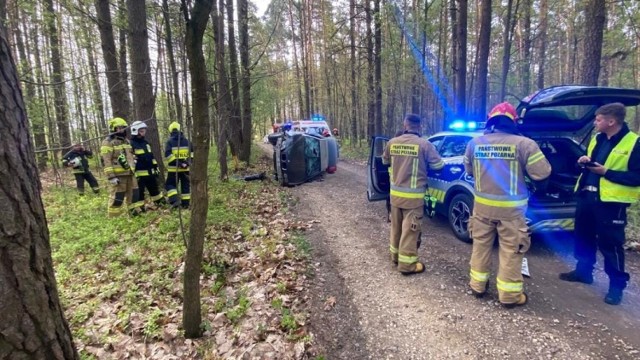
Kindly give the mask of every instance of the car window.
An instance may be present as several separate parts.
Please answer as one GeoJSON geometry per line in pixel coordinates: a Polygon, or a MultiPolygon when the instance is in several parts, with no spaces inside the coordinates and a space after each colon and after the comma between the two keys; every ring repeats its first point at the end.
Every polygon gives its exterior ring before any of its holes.
{"type": "Polygon", "coordinates": [[[436,149],[437,150],[439,149],[441,144],[444,139],[444,136],[435,136],[428,139],[428,141],[432,143],[436,149]]]}
{"type": "Polygon", "coordinates": [[[447,136],[444,140],[440,149],[439,148],[439,152],[442,157],[448,157],[463,156],[465,152],[467,143],[470,141],[471,137],[467,136],[447,136]]]}

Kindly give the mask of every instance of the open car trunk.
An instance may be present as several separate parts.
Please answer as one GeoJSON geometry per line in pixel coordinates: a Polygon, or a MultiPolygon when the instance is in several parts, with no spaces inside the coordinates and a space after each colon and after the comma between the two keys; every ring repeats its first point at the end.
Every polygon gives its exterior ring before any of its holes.
{"type": "Polygon", "coordinates": [[[584,150],[575,142],[569,138],[542,138],[531,137],[537,142],[552,168],[552,172],[549,178],[547,187],[545,191],[536,192],[530,199],[529,205],[535,207],[538,205],[547,207],[556,205],[561,206],[575,203],[574,194],[574,188],[581,170],[576,165],[577,159],[584,154],[584,150]]]}

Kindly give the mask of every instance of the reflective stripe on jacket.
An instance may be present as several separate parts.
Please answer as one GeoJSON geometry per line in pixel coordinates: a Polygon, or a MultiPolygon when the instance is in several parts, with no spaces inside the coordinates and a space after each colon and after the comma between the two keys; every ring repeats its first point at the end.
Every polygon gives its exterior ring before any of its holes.
{"type": "Polygon", "coordinates": [[[192,145],[184,135],[180,132],[172,132],[165,145],[165,160],[168,172],[188,172],[191,164],[191,159],[193,155],[192,145]],[[182,165],[186,165],[186,167],[180,166],[182,165]]]}
{"type": "Polygon", "coordinates": [[[133,171],[134,161],[132,148],[127,139],[111,135],[102,142],[101,149],[101,158],[104,165],[104,172],[107,178],[112,178],[115,176],[120,176],[131,175],[133,171]],[[122,165],[129,166],[126,168],[122,165]]]}
{"type": "Polygon", "coordinates": [[[474,214],[478,214],[491,219],[505,219],[524,215],[527,206],[529,194],[525,180],[525,174],[535,181],[543,180],[551,174],[551,166],[534,140],[518,135],[496,131],[473,139],[468,143],[463,162],[467,173],[472,174],[474,178],[475,189],[474,196],[474,214]]]}
{"type": "MultiPolygon", "coordinates": [[[[637,202],[640,197],[640,187],[625,186],[611,181],[602,176],[599,181],[600,200],[604,202],[615,202],[632,204],[637,202]]],[[[615,146],[607,158],[604,165],[607,169],[619,171],[628,171],[629,158],[638,140],[639,136],[632,132],[628,132],[615,146]]],[[[597,143],[597,134],[592,139],[588,146],[587,155],[591,158],[597,143]]],[[[575,190],[578,191],[578,187],[582,176],[582,173],[577,181],[575,190]]]]}
{"type": "Polygon", "coordinates": [[[423,206],[424,202],[424,197],[427,187],[427,171],[428,167],[436,170],[443,168],[444,163],[433,145],[426,139],[420,137],[416,134],[412,133],[406,133],[390,140],[385,149],[383,155],[383,163],[390,164],[389,170],[391,187],[390,191],[391,199],[391,205],[401,208],[410,209],[423,206]]]}
{"type": "Polygon", "coordinates": [[[136,160],[135,169],[135,175],[138,177],[145,176],[149,176],[153,174],[152,170],[158,168],[157,162],[151,150],[150,144],[143,138],[137,136],[133,136],[131,140],[131,145],[133,149],[136,160]]]}

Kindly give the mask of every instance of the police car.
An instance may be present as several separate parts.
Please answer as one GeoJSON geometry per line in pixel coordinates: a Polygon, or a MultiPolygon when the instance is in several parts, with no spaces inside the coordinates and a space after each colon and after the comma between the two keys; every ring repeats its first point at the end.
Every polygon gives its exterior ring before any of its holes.
{"type": "MultiPolygon", "coordinates": [[[[521,101],[517,109],[519,115],[518,128],[522,134],[536,141],[552,166],[552,172],[546,190],[537,192],[531,191],[526,220],[532,232],[572,231],[574,224],[575,202],[573,189],[581,170],[576,165],[577,159],[586,152],[586,146],[592,135],[595,112],[599,106],[613,102],[620,102],[627,106],[627,119],[632,119],[636,111],[634,107],[640,104],[640,90],[616,88],[575,86],[556,86],[539,91],[521,101]]],[[[429,170],[427,197],[435,200],[434,212],[446,217],[455,236],[462,241],[471,242],[467,226],[473,207],[474,178],[464,170],[463,158],[467,143],[473,138],[482,135],[485,124],[458,120],[451,123],[448,131],[436,133],[428,138],[438,151],[445,163],[445,167],[437,171],[429,170]]],[[[389,196],[390,185],[388,167],[382,163],[382,154],[389,137],[377,136],[372,139],[368,167],[367,196],[369,201],[386,200],[389,196]]]]}

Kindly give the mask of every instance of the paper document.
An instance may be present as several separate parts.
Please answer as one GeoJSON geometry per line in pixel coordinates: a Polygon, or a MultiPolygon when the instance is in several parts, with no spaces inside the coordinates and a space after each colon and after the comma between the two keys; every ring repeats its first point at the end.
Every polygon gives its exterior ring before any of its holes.
{"type": "Polygon", "coordinates": [[[527,258],[523,257],[521,270],[521,274],[526,277],[530,277],[529,267],[528,266],[528,262],[527,258]]]}

